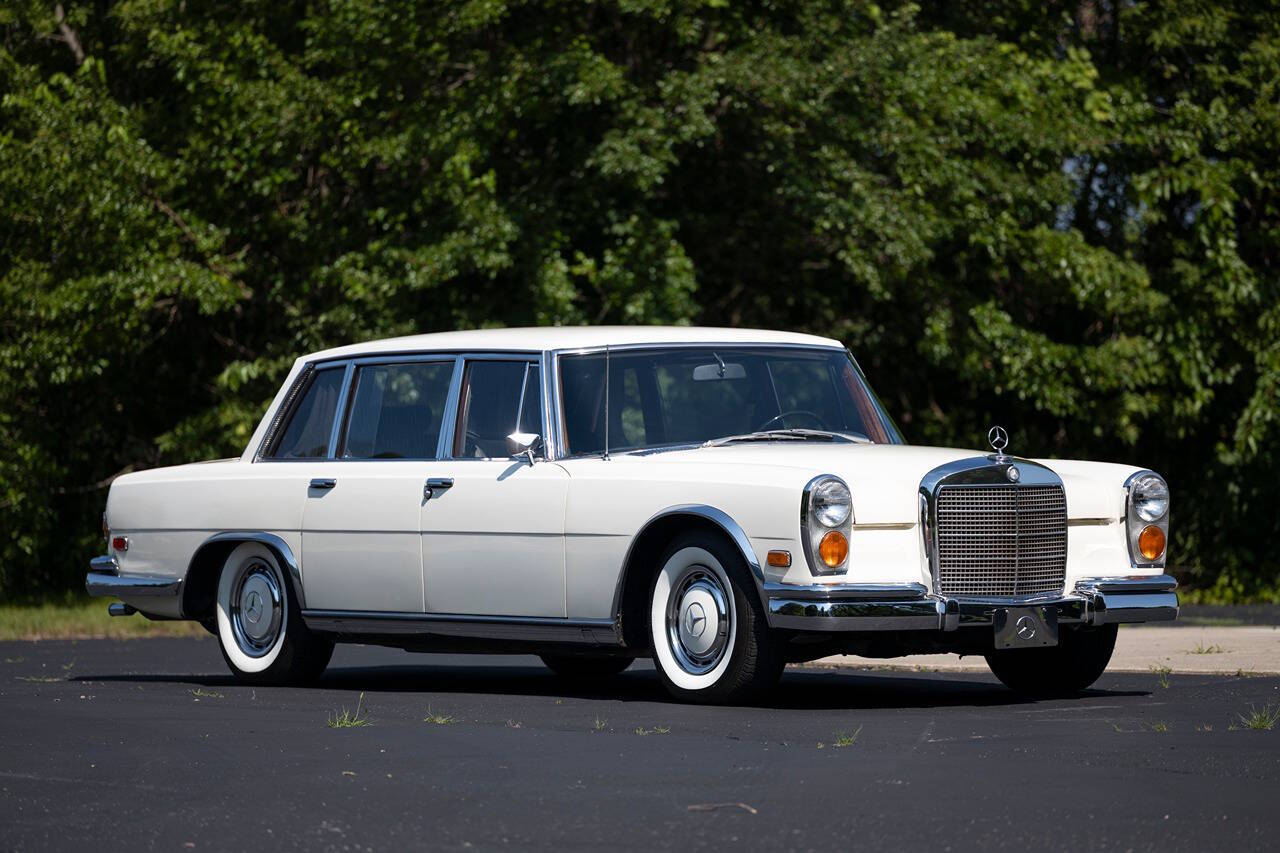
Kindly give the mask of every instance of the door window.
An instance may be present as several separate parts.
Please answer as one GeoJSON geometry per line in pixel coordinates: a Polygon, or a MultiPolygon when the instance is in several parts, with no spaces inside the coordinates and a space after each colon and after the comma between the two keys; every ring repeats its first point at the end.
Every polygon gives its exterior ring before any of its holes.
{"type": "Polygon", "coordinates": [[[341,456],[345,459],[436,459],[441,425],[454,365],[452,361],[364,365],[356,368],[354,388],[341,456]]]}
{"type": "Polygon", "coordinates": [[[467,363],[459,404],[459,415],[454,439],[453,456],[465,458],[498,458],[507,456],[506,437],[514,431],[542,434],[540,379],[538,367],[530,362],[477,360],[467,363]]]}
{"type": "Polygon", "coordinates": [[[319,370],[315,373],[283,432],[267,457],[276,459],[310,459],[327,457],[335,413],[344,375],[344,369],[337,367],[319,370]]]}

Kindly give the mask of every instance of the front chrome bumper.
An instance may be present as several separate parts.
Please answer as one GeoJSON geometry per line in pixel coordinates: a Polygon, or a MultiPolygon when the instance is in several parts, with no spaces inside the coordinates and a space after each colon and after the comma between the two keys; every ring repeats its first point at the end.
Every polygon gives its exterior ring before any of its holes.
{"type": "Polygon", "coordinates": [[[954,631],[961,627],[993,625],[995,611],[1013,606],[1055,607],[1059,623],[1097,625],[1175,620],[1178,614],[1177,581],[1169,575],[1087,579],[1077,582],[1072,593],[1011,599],[953,598],[935,594],[922,584],[880,585],[837,584],[800,586],[770,583],[764,586],[770,627],[807,631],[842,632],[918,630],[954,631]]]}
{"type": "Polygon", "coordinates": [[[135,598],[140,597],[177,597],[181,589],[181,580],[176,578],[120,574],[118,562],[114,556],[99,556],[90,560],[90,570],[86,576],[86,590],[90,596],[101,597],[135,598]]]}

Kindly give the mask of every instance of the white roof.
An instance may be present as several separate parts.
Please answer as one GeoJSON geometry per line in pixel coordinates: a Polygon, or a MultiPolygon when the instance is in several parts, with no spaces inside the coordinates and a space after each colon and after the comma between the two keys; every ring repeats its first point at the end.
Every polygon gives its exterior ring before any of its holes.
{"type": "Polygon", "coordinates": [[[793,344],[842,348],[840,341],[807,334],[763,330],[673,326],[565,326],[559,327],[483,329],[415,335],[371,341],[329,349],[306,356],[305,360],[362,355],[425,351],[491,351],[540,352],[544,350],[589,348],[641,344],[793,344]]]}

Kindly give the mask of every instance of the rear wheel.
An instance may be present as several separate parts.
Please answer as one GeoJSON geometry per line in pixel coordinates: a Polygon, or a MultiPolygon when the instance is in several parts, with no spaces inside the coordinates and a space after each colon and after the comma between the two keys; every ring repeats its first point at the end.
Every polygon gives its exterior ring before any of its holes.
{"type": "Polygon", "coordinates": [[[569,678],[596,678],[612,676],[621,673],[631,665],[633,659],[628,657],[604,656],[540,655],[541,659],[546,666],[558,675],[569,678]]]}
{"type": "Polygon", "coordinates": [[[752,579],[741,555],[720,537],[698,531],[679,535],[668,548],[650,593],[650,629],[655,666],[664,685],[672,695],[687,702],[722,703],[741,701],[776,684],[785,663],[775,647],[752,579]]]}
{"type": "Polygon", "coordinates": [[[277,560],[268,548],[258,543],[244,543],[235,548],[225,562],[219,579],[215,607],[217,633],[222,654],[233,674],[242,682],[258,684],[302,683],[317,678],[327,666],[333,651],[332,642],[308,630],[302,621],[300,611],[277,560]]]}
{"type": "Polygon", "coordinates": [[[1059,646],[1044,648],[998,650],[985,655],[988,665],[999,680],[1011,689],[1030,696],[1047,697],[1073,695],[1091,686],[1105,671],[1113,652],[1117,636],[1117,625],[1091,629],[1067,629],[1062,632],[1059,646]]]}

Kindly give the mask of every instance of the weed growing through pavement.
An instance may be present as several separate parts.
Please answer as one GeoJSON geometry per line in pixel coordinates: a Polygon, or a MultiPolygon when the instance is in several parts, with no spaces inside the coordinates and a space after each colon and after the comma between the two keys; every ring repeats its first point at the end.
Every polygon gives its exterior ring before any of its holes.
{"type": "Polygon", "coordinates": [[[1274,707],[1268,703],[1260,709],[1250,705],[1249,714],[1241,714],[1237,715],[1241,725],[1244,729],[1271,731],[1280,720],[1280,707],[1274,707]]]}
{"type": "Polygon", "coordinates": [[[328,718],[327,725],[331,728],[353,728],[371,725],[371,720],[367,714],[363,712],[362,705],[364,693],[360,693],[356,711],[352,713],[344,707],[342,711],[328,718]]]}
{"type": "Polygon", "coordinates": [[[204,698],[223,698],[223,694],[213,691],[206,690],[201,688],[196,688],[188,691],[191,696],[197,699],[204,698]]]}
{"type": "Polygon", "coordinates": [[[1150,670],[1158,676],[1158,682],[1162,688],[1168,688],[1170,684],[1169,676],[1172,670],[1169,666],[1152,666],[1150,670]]]}
{"type": "Polygon", "coordinates": [[[841,732],[837,733],[835,742],[832,745],[836,747],[845,747],[854,745],[859,738],[862,728],[860,725],[857,729],[851,732],[841,732]]]}
{"type": "Polygon", "coordinates": [[[597,732],[603,731],[607,724],[607,720],[604,720],[596,716],[593,723],[593,730],[597,732]]]}
{"type": "Polygon", "coordinates": [[[654,734],[666,734],[670,732],[670,727],[657,726],[652,729],[645,729],[642,725],[634,730],[636,735],[644,736],[654,734]]]}
{"type": "Polygon", "coordinates": [[[1190,652],[1190,654],[1202,655],[1213,654],[1219,654],[1227,652],[1228,650],[1217,644],[1205,646],[1201,643],[1198,643],[1190,652]]]}
{"type": "Polygon", "coordinates": [[[1169,727],[1167,723],[1160,721],[1150,724],[1149,730],[1156,733],[1166,733],[1169,731],[1169,727]]]}
{"type": "Polygon", "coordinates": [[[507,727],[515,729],[522,728],[522,722],[512,719],[508,719],[506,723],[507,727]]]}
{"type": "Polygon", "coordinates": [[[59,677],[41,676],[18,676],[16,680],[34,683],[56,683],[64,681],[64,679],[59,677]]]}
{"type": "Polygon", "coordinates": [[[429,705],[426,714],[422,721],[436,725],[447,725],[457,723],[459,718],[449,715],[434,713],[429,705]]]}

